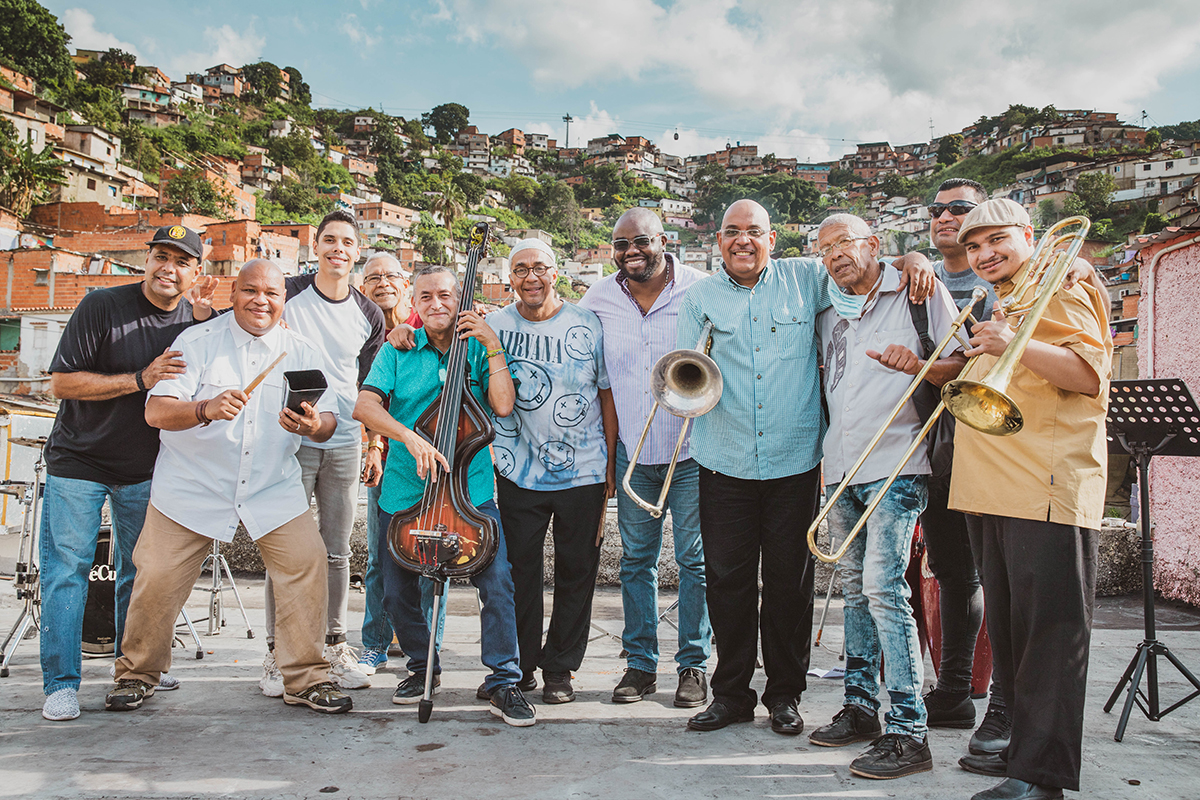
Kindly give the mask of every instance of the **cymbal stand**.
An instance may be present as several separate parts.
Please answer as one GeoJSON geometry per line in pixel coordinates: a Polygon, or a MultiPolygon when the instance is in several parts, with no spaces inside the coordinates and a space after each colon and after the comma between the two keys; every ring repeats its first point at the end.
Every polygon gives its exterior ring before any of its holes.
{"type": "Polygon", "coordinates": [[[18,598],[24,602],[21,613],[7,635],[0,650],[3,655],[0,661],[0,677],[9,677],[9,664],[22,639],[35,636],[39,625],[40,613],[40,592],[39,569],[37,562],[37,549],[43,481],[44,463],[43,453],[40,448],[34,468],[34,478],[32,482],[7,481],[5,488],[23,485],[24,491],[22,503],[24,510],[18,556],[16,560],[14,582],[18,598]]]}
{"type": "Polygon", "coordinates": [[[206,590],[210,593],[208,616],[197,621],[208,621],[207,635],[212,636],[219,635],[221,628],[225,626],[225,619],[223,601],[223,591],[232,590],[246,627],[246,639],[255,638],[227,560],[220,550],[220,540],[213,539],[212,551],[206,558],[200,570],[210,567],[212,574],[212,586],[206,590]],[[229,580],[226,586],[225,579],[229,580]]]}

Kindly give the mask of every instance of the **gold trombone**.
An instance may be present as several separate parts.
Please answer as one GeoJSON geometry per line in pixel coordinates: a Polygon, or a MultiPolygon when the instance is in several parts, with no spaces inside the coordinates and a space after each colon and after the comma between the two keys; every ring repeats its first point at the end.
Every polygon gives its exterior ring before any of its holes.
{"type": "Polygon", "coordinates": [[[651,378],[651,391],[655,401],[622,482],[623,489],[632,500],[656,518],[661,516],[678,458],[692,418],[705,414],[717,404],[723,392],[723,379],[717,364],[706,354],[711,345],[712,322],[705,322],[695,349],[675,349],[661,357],[653,366],[651,378]],[[652,505],[638,495],[631,486],[631,479],[655,414],[660,406],[684,420],[657,503],[652,505]]]}
{"type": "Polygon", "coordinates": [[[947,382],[941,389],[942,402],[958,420],[986,434],[1004,436],[1016,434],[1023,427],[1023,417],[1018,406],[1006,393],[1014,371],[1051,299],[1059,290],[1082,246],[1091,223],[1083,216],[1074,216],[1061,221],[1046,231],[1030,258],[1029,268],[1012,292],[1000,305],[1007,317],[1022,316],[1015,335],[987,375],[979,381],[960,378],[947,382]],[[1033,294],[1029,299],[1024,299],[1032,288],[1033,294]]]}
{"type": "MultiPolygon", "coordinates": [[[[976,286],[969,302],[955,318],[947,335],[936,346],[884,423],[878,430],[858,459],[846,474],[836,490],[827,498],[823,508],[811,524],[807,532],[807,541],[809,548],[817,559],[826,563],[834,563],[841,559],[875,510],[925,437],[932,428],[945,407],[944,403],[939,403],[883,485],[875,494],[859,520],[835,552],[823,553],[816,544],[815,537],[820,525],[875,448],[882,437],[917,389],[942,352],[971,316],[973,306],[986,296],[986,290],[976,286]]],[[[964,371],[974,363],[974,358],[967,363],[964,371]]]]}

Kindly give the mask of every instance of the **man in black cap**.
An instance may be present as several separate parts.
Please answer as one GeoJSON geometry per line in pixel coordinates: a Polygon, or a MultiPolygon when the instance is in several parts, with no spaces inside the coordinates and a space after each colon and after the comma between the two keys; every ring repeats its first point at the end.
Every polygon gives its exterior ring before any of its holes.
{"type": "Polygon", "coordinates": [[[50,368],[52,393],[62,401],[45,449],[47,471],[40,532],[41,628],[41,662],[46,700],[41,714],[50,721],[67,720],[79,716],[77,693],[80,684],[82,623],[89,571],[93,563],[105,499],[110,501],[116,574],[116,640],[119,644],[135,573],[131,558],[147,510],[151,477],[159,446],[158,431],[145,422],[146,391],[161,380],[175,379],[187,366],[169,346],[182,330],[211,314],[211,299],[217,280],[209,275],[198,281],[204,251],[198,233],[180,225],[159,228],[150,242],[143,282],[98,290],[85,295],[65,327],[50,368]],[[183,296],[191,290],[195,305],[183,296]]]}

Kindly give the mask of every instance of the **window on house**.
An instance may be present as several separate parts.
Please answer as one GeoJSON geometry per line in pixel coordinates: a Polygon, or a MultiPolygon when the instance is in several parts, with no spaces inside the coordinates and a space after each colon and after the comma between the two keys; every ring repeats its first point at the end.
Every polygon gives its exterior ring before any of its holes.
{"type": "Polygon", "coordinates": [[[32,144],[37,143],[38,139],[38,131],[32,128],[27,130],[27,135],[28,141],[32,144]]]}
{"type": "Polygon", "coordinates": [[[97,185],[95,180],[90,178],[86,180],[87,189],[91,190],[95,190],[97,185]]]}
{"type": "Polygon", "coordinates": [[[1151,171],[1152,167],[1152,165],[1147,163],[1148,164],[1143,164],[1143,171],[1151,171]]]}
{"type": "Polygon", "coordinates": [[[117,198],[117,190],[115,186],[110,186],[107,187],[110,197],[117,198]]]}
{"type": "Polygon", "coordinates": [[[1173,168],[1174,162],[1172,161],[1167,161],[1169,162],[1165,162],[1165,169],[1169,169],[1168,170],[1173,168]]]}

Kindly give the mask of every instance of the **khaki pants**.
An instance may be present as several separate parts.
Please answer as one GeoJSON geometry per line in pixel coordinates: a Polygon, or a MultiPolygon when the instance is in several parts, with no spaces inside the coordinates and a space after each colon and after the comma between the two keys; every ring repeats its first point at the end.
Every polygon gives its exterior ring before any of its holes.
{"type": "MultiPolygon", "coordinates": [[[[147,510],[145,523],[132,557],[137,571],[122,641],[123,656],[115,662],[115,679],[137,679],[155,687],[170,665],[176,618],[195,584],[206,556],[211,550],[211,539],[186,528],[167,518],[151,504],[147,510]]],[[[310,513],[306,510],[297,517],[255,541],[267,567],[275,578],[277,640],[275,653],[287,694],[296,694],[313,685],[328,680],[329,665],[322,656],[327,614],[327,568],[325,547],[310,513]]]]}

